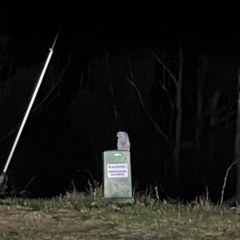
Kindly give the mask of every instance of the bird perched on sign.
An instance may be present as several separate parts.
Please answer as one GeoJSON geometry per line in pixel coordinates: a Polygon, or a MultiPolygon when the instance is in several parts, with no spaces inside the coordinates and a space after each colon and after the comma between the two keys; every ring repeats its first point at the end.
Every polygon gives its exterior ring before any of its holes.
{"type": "Polygon", "coordinates": [[[123,131],[117,133],[118,140],[117,145],[117,149],[119,150],[130,151],[130,143],[128,134],[125,132],[121,132],[123,131]]]}

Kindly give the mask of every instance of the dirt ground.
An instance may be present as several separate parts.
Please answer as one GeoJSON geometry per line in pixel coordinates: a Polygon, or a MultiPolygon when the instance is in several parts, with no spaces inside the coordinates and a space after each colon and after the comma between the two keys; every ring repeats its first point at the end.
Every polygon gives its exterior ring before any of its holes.
{"type": "Polygon", "coordinates": [[[0,221],[0,239],[159,239],[155,234],[148,235],[139,224],[120,226],[112,221],[106,221],[106,219],[101,220],[99,217],[95,220],[93,215],[89,216],[85,212],[63,209],[50,213],[42,211],[33,211],[29,209],[20,208],[16,207],[16,208],[5,206],[1,208],[0,221]]]}
{"type": "Polygon", "coordinates": [[[114,204],[114,209],[106,208],[91,208],[83,207],[78,210],[70,208],[50,208],[49,203],[45,209],[43,205],[43,210],[34,211],[35,208],[26,207],[22,205],[4,205],[0,206],[0,240],[24,240],[47,239],[51,240],[62,239],[67,240],[84,239],[99,240],[97,239],[112,240],[152,240],[177,239],[181,240],[190,239],[208,239],[210,240],[217,239],[221,240],[226,239],[240,239],[239,228],[239,217],[229,210],[220,209],[222,211],[209,210],[193,209],[186,211],[186,208],[179,208],[177,212],[169,205],[165,205],[158,210],[150,213],[150,209],[144,206],[141,213],[141,208],[132,208],[131,212],[124,208],[119,211],[114,204]],[[144,210],[145,218],[142,213],[145,207],[147,211],[144,210]]]}
{"type": "Polygon", "coordinates": [[[77,213],[69,210],[61,210],[57,213],[48,213],[37,211],[32,211],[20,209],[6,209],[1,213],[0,220],[0,232],[16,231],[20,229],[27,229],[32,228],[40,230],[45,230],[53,232],[69,231],[73,231],[81,229],[83,230],[87,229],[81,224],[81,220],[77,213]]]}

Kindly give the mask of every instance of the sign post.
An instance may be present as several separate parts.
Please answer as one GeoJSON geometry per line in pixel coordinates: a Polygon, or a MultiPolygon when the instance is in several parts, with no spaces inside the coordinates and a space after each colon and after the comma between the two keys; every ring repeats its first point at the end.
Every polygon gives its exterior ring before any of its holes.
{"type": "Polygon", "coordinates": [[[104,177],[104,197],[107,198],[117,200],[124,203],[133,203],[134,201],[132,194],[132,183],[131,170],[130,151],[112,150],[110,151],[105,151],[102,155],[103,159],[104,171],[103,173],[104,177]]]}

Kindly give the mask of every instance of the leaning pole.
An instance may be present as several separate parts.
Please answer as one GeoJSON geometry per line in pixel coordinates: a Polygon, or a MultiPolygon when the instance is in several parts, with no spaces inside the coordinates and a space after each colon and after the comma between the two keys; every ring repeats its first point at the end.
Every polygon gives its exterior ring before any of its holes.
{"type": "Polygon", "coordinates": [[[53,53],[53,50],[59,34],[59,32],[58,32],[55,38],[52,46],[49,50],[49,53],[42,71],[35,89],[33,93],[32,97],[25,114],[16,137],[9,155],[3,171],[1,176],[0,177],[0,187],[5,182],[6,174],[10,163],[15,150],[19,140],[24,127],[28,118],[29,114],[31,110],[35,100],[40,87],[44,77],[45,73],[47,69],[53,53]]]}

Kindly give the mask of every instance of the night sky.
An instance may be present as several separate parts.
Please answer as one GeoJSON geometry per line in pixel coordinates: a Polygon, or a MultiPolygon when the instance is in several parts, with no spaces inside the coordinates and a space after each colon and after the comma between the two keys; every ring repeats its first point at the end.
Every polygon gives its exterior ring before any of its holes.
{"type": "MultiPolygon", "coordinates": [[[[88,180],[94,185],[94,180],[102,184],[102,171],[101,152],[116,148],[116,134],[120,129],[129,133],[132,147],[131,153],[132,157],[133,186],[139,192],[150,186],[158,186],[163,189],[161,197],[166,197],[165,190],[169,196],[190,199],[205,193],[207,187],[213,200],[219,199],[226,170],[234,160],[235,128],[237,93],[237,75],[240,56],[240,1],[195,4],[183,1],[177,4],[173,2],[145,3],[111,3],[67,0],[56,3],[49,1],[9,1],[1,4],[0,15],[0,165],[3,169],[42,68],[56,35],[60,29],[59,35],[50,64],[37,98],[16,150],[9,169],[9,192],[21,192],[34,176],[27,190],[34,196],[50,196],[72,190],[74,185],[79,191],[85,190],[88,185],[88,180]],[[176,175],[175,154],[177,143],[176,136],[178,116],[177,91],[170,73],[179,81],[179,51],[181,47],[184,56],[182,92],[182,116],[179,159],[179,176],[176,175]],[[161,65],[156,56],[162,60],[169,71],[161,65]],[[167,141],[156,126],[160,127],[166,135],[167,141]],[[141,94],[129,83],[130,78],[141,94]]],[[[236,186],[236,170],[233,166],[226,189],[226,197],[234,195],[236,186]]]]}

